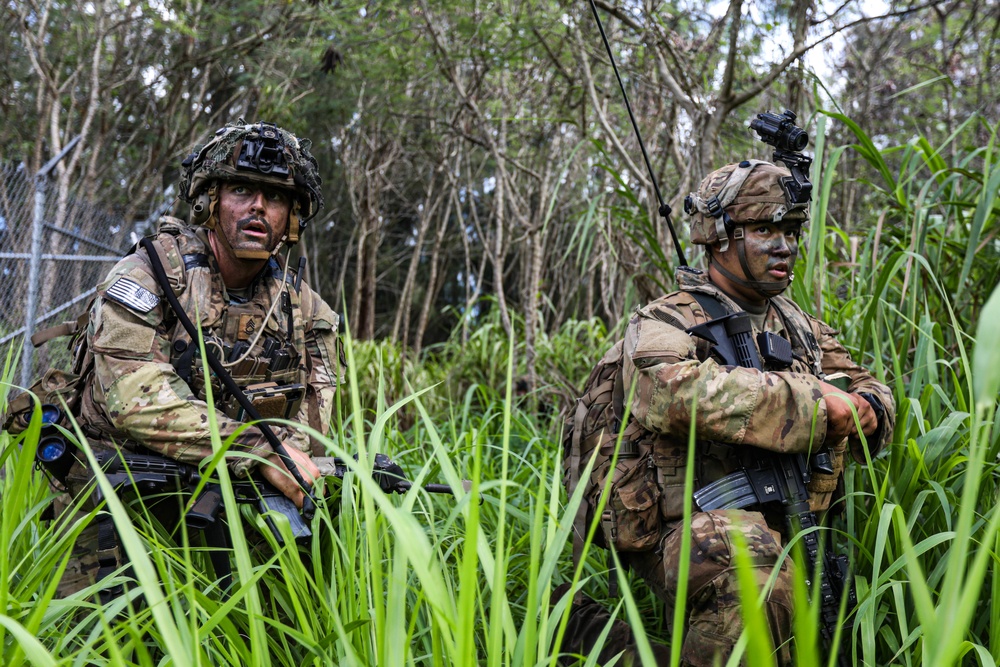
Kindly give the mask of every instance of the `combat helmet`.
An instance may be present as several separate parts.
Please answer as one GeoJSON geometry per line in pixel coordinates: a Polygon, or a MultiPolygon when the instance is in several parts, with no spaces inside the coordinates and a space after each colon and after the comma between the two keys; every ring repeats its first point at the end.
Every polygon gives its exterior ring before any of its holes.
{"type": "Polygon", "coordinates": [[[214,229],[218,222],[218,182],[236,180],[279,187],[293,193],[293,200],[284,241],[290,244],[297,243],[301,233],[323,205],[323,199],[317,162],[310,152],[311,142],[307,139],[301,139],[274,124],[262,121],[248,125],[243,118],[219,128],[208,142],[198,147],[182,161],[182,173],[179,190],[181,198],[191,204],[191,223],[214,229]]]}
{"type": "Polygon", "coordinates": [[[769,162],[758,160],[747,160],[727,165],[709,174],[701,183],[697,191],[685,197],[684,209],[691,216],[690,239],[692,244],[709,245],[719,243],[721,252],[727,252],[731,239],[736,242],[739,258],[748,280],[741,279],[727,272],[716,261],[716,266],[731,279],[749,285],[770,296],[786,289],[790,278],[784,283],[763,283],[752,279],[743,246],[744,231],[743,224],[753,222],[808,221],[808,203],[791,203],[784,182],[792,177],[789,170],[769,162]]]}

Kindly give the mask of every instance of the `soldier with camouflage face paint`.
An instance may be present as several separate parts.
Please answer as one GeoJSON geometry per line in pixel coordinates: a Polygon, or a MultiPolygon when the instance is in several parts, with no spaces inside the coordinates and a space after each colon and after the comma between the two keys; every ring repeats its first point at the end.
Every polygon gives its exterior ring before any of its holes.
{"type": "MultiPolygon", "coordinates": [[[[207,352],[220,357],[238,385],[254,396],[254,404],[262,416],[291,419],[325,434],[329,431],[334,394],[341,368],[336,342],[339,317],[279,256],[280,247],[292,245],[323,204],[316,162],[309,150],[310,142],[267,122],[248,124],[242,120],[224,127],[182,162],[181,197],[192,205],[190,224],[169,216],[162,219],[153,243],[172,289],[186,313],[202,331],[207,352]]],[[[145,248],[138,248],[115,266],[98,289],[76,364],[83,376],[79,420],[93,447],[140,446],[183,462],[198,464],[213,454],[208,414],[214,412],[222,440],[237,434],[226,460],[233,474],[242,479],[255,469],[301,508],[304,494],[255,425],[244,429],[242,410],[213,374],[206,383],[197,339],[192,341],[165,299],[145,248]],[[207,403],[210,384],[214,404],[207,403]]],[[[58,592],[64,596],[100,579],[120,565],[120,553],[107,524],[96,523],[83,532],[58,592]]],[[[310,484],[320,475],[310,456],[323,450],[299,429],[272,426],[305,481],[310,484]]],[[[92,476],[76,462],[67,477],[70,492],[79,492],[92,476]]]]}
{"type": "MultiPolygon", "coordinates": [[[[856,409],[871,456],[889,441],[894,427],[894,404],[890,390],[852,360],[830,327],[806,314],[790,300],[779,295],[791,284],[802,228],[808,218],[807,204],[791,204],[781,182],[790,172],[767,162],[753,160],[729,165],[711,173],[688,199],[692,242],[706,246],[709,267],[707,273],[686,266],[677,271],[678,290],[643,307],[631,320],[624,337],[601,362],[619,364],[619,396],[635,385],[617,467],[610,468],[616,438],[601,431],[588,449],[599,448],[593,474],[585,483],[585,502],[593,507],[610,476],[611,494],[601,520],[604,543],[613,544],[625,564],[639,574],[666,604],[669,619],[676,604],[688,439],[696,404],[695,489],[699,489],[740,468],[739,448],[749,446],[785,453],[811,453],[827,447],[832,457],[832,473],[814,474],[809,485],[811,510],[824,512],[842,491],[841,477],[848,448],[856,461],[864,462],[865,454],[850,407],[856,409]],[[748,312],[755,334],[772,331],[792,344],[791,364],[766,361],[764,370],[722,365],[710,356],[709,343],[686,333],[689,328],[710,321],[705,303],[729,313],[748,312]],[[840,377],[846,391],[829,383],[840,377]]],[[[682,648],[682,664],[699,667],[726,663],[743,629],[732,536],[741,533],[761,589],[777,566],[777,575],[767,594],[766,611],[778,663],[791,664],[792,564],[779,558],[785,536],[785,517],[755,505],[741,510],[694,511],[686,608],[687,623],[682,648]]],[[[574,603],[564,652],[586,654],[607,622],[608,612],[579,593],[574,603]]],[[[598,660],[602,662],[624,649],[627,661],[636,655],[629,627],[617,620],[598,660]]],[[[579,410],[577,429],[588,433],[583,424],[613,421],[579,410]]],[[[666,649],[654,647],[660,660],[668,665],[666,649]]],[[[590,458],[585,439],[582,462],[590,458]]]]}

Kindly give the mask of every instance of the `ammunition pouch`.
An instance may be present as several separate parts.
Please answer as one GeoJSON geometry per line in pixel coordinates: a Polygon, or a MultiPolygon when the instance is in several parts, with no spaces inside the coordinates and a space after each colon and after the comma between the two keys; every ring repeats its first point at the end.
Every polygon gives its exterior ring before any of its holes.
{"type": "Polygon", "coordinates": [[[624,552],[643,551],[655,547],[660,537],[662,522],[660,503],[662,495],[651,453],[637,458],[619,458],[613,473],[614,477],[608,502],[602,517],[601,523],[606,543],[614,546],[616,550],[624,552]]]}
{"type": "MultiPolygon", "coordinates": [[[[280,385],[274,382],[266,382],[247,386],[244,392],[262,418],[293,419],[298,412],[305,393],[304,385],[298,384],[280,385]]],[[[246,420],[246,412],[234,396],[229,396],[223,404],[223,412],[232,419],[242,422],[246,420]]]]}

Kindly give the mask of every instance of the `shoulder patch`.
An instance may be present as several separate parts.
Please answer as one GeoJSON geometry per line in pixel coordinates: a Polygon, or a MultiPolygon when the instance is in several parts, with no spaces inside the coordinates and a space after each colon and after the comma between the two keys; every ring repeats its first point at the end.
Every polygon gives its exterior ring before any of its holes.
{"type": "Polygon", "coordinates": [[[160,298],[132,279],[125,277],[121,277],[106,290],[105,296],[131,309],[145,314],[156,308],[159,303],[160,298]]]}

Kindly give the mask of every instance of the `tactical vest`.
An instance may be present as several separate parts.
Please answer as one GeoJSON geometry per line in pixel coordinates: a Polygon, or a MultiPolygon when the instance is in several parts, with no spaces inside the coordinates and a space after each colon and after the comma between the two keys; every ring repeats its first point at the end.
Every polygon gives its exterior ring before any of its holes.
{"type": "MultiPolygon", "coordinates": [[[[300,297],[297,289],[281,290],[282,270],[273,258],[254,285],[255,295],[245,303],[225,303],[221,275],[212,272],[206,242],[179,219],[163,218],[153,243],[170,285],[182,308],[201,330],[206,351],[226,362],[236,384],[248,394],[263,418],[294,418],[304,397],[310,362],[306,348],[300,297]],[[270,319],[263,304],[280,299],[270,319]],[[261,298],[269,292],[272,299],[261,298]]],[[[92,396],[94,356],[87,343],[87,332],[93,300],[75,322],[65,323],[36,333],[30,342],[37,347],[56,338],[71,336],[69,347],[74,358],[71,372],[49,369],[30,389],[43,403],[64,404],[81,423],[89,439],[122,442],[129,438],[112,427],[92,396]]],[[[167,304],[162,304],[174,369],[201,401],[208,397],[198,340],[192,340],[167,304]]],[[[210,374],[214,404],[231,418],[243,421],[243,412],[233,397],[226,395],[219,377],[210,374]]],[[[17,433],[27,424],[15,416],[30,413],[32,402],[27,391],[13,400],[5,427],[17,433]]],[[[294,276],[290,275],[286,280],[294,286],[294,276]]]]}
{"type": "MultiPolygon", "coordinates": [[[[281,283],[283,271],[274,259],[270,260],[262,275],[251,288],[255,293],[244,303],[226,303],[223,297],[221,277],[211,269],[204,241],[187,226],[169,221],[161,224],[154,245],[167,274],[169,283],[183,309],[202,332],[206,351],[223,361],[237,385],[249,395],[262,417],[292,419],[298,411],[307,383],[307,356],[299,291],[294,288],[294,275],[287,276],[288,289],[283,289],[281,283]],[[275,308],[272,315],[267,317],[272,304],[275,308]],[[269,293],[270,299],[261,298],[269,293]]],[[[172,324],[169,332],[171,344],[171,364],[200,400],[206,400],[205,376],[198,341],[191,338],[171,312],[172,324]]],[[[243,420],[243,411],[232,396],[226,396],[220,379],[211,374],[214,403],[228,416],[239,421],[243,420]]]]}
{"type": "MultiPolygon", "coordinates": [[[[649,550],[658,544],[665,523],[682,519],[687,458],[686,441],[649,431],[631,417],[623,422],[629,387],[624,386],[622,369],[624,340],[619,340],[602,358],[592,371],[576,404],[565,425],[563,436],[564,482],[571,496],[580,482],[584,483],[583,498],[574,520],[574,560],[578,562],[586,535],[605,486],[610,485],[608,500],[600,516],[601,529],[595,534],[595,544],[625,552],[649,550]],[[621,441],[615,467],[611,465],[620,433],[621,441]],[[593,463],[589,476],[583,476],[591,459],[593,463]]],[[[783,321],[785,332],[790,335],[793,359],[791,371],[822,377],[822,354],[810,321],[794,303],[780,296],[770,300],[783,321]]],[[[739,463],[730,445],[699,441],[695,459],[695,490],[737,469],[739,463]]],[[[709,292],[687,291],[679,293],[689,298],[692,309],[704,311],[704,322],[727,312],[720,301],[709,292]],[[716,306],[722,309],[710,314],[708,310],[716,306]]],[[[815,493],[833,491],[843,467],[841,452],[835,464],[835,474],[827,477],[816,475],[808,488],[815,493]]],[[[667,309],[653,309],[649,315],[682,330],[686,327],[667,309]]],[[[701,362],[710,355],[710,345],[699,341],[695,353],[701,362]]]]}

